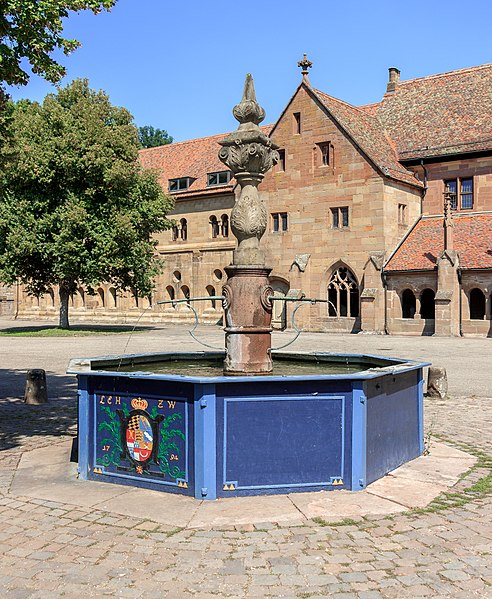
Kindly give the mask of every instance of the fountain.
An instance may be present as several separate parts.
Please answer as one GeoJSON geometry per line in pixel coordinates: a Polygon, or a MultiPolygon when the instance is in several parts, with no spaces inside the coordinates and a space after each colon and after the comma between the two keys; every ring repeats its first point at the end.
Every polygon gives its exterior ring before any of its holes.
{"type": "Polygon", "coordinates": [[[228,278],[221,296],[225,317],[225,351],[146,354],[70,360],[69,372],[78,376],[79,414],[79,477],[190,495],[197,499],[335,489],[358,490],[423,452],[423,363],[368,355],[343,355],[324,352],[297,353],[273,351],[271,347],[272,301],[282,301],[274,298],[260,241],[267,226],[267,210],[256,189],[267,171],[279,160],[277,148],[258,126],[266,114],[256,101],[252,76],[246,76],[243,99],[232,111],[240,127],[222,141],[219,157],[234,174],[241,190],[231,215],[231,228],[238,241],[231,266],[225,268],[228,278]]]}

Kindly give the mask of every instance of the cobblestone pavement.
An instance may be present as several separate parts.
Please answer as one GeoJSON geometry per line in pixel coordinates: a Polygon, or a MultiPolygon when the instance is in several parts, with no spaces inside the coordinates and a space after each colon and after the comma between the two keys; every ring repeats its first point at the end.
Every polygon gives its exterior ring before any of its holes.
{"type": "Polygon", "coordinates": [[[366,599],[399,597],[492,597],[492,400],[485,397],[453,397],[444,401],[426,400],[426,432],[478,455],[478,464],[451,489],[434,501],[425,509],[387,517],[375,516],[329,524],[320,520],[279,525],[269,523],[218,528],[211,530],[170,529],[151,520],[119,516],[100,509],[86,509],[56,502],[25,498],[9,493],[10,482],[23,452],[63,441],[75,434],[76,411],[69,387],[59,386],[58,397],[45,406],[27,407],[12,394],[0,397],[0,595],[4,597],[48,599],[52,597],[170,597],[174,598],[241,597],[325,597],[366,599]]]}

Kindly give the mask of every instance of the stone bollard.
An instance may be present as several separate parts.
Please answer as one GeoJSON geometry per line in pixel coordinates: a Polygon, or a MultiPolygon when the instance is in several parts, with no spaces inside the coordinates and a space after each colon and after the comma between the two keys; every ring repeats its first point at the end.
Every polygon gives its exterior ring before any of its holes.
{"type": "Polygon", "coordinates": [[[27,375],[24,402],[30,405],[38,405],[46,403],[48,401],[46,381],[46,372],[42,369],[33,369],[27,371],[27,375]]]}
{"type": "Polygon", "coordinates": [[[447,396],[448,389],[448,385],[446,369],[444,367],[440,367],[430,366],[428,372],[427,397],[437,397],[442,399],[447,396]]]}

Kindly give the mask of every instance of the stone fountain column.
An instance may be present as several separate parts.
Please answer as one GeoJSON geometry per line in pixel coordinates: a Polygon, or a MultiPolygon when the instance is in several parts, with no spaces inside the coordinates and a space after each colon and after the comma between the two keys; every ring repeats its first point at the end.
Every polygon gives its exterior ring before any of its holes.
{"type": "Polygon", "coordinates": [[[264,201],[258,194],[258,186],[265,174],[279,159],[277,148],[258,126],[265,117],[265,110],[257,103],[252,76],[247,74],[242,100],[233,110],[233,114],[240,124],[237,130],[220,142],[219,158],[233,173],[240,187],[240,193],[231,214],[231,229],[238,242],[231,265],[225,269],[228,276],[227,284],[223,287],[225,318],[225,335],[226,357],[224,363],[224,372],[228,374],[259,374],[272,372],[271,347],[271,332],[272,304],[268,297],[273,294],[268,277],[272,269],[266,266],[264,253],[260,246],[260,240],[267,228],[267,211],[264,201]]]}

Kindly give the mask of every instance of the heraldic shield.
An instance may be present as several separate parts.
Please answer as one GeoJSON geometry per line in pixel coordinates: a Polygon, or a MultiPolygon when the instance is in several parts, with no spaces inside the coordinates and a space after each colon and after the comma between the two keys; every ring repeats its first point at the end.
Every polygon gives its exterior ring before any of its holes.
{"type": "Polygon", "coordinates": [[[121,457],[128,457],[138,471],[146,468],[151,460],[156,464],[159,464],[157,456],[158,426],[163,419],[163,415],[159,415],[153,418],[145,410],[147,402],[144,400],[139,400],[143,405],[137,405],[134,399],[132,402],[132,407],[137,408],[132,410],[126,417],[122,410],[117,410],[121,425],[121,446],[124,450],[121,457]]]}

